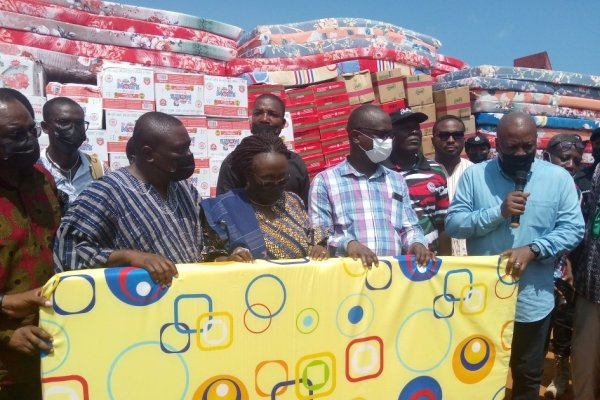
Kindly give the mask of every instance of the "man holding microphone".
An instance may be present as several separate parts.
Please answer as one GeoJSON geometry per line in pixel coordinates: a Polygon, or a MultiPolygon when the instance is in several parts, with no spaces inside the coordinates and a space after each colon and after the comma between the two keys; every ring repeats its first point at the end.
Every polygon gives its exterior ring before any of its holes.
{"type": "Polygon", "coordinates": [[[512,399],[538,399],[547,337],[550,324],[550,314],[554,306],[553,259],[574,249],[583,237],[584,225],[574,181],[566,170],[544,161],[535,159],[537,131],[535,124],[529,115],[519,112],[514,112],[504,116],[497,127],[497,144],[498,158],[475,165],[464,172],[446,218],[446,231],[451,237],[467,239],[468,255],[489,255],[500,254],[507,259],[506,273],[519,280],[519,286],[510,365],[512,370],[513,384],[512,399]]]}

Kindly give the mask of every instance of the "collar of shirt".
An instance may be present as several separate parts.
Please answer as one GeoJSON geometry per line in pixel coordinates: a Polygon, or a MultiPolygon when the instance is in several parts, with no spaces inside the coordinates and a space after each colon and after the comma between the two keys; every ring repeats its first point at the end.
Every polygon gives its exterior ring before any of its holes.
{"type": "Polygon", "coordinates": [[[403,169],[400,165],[395,165],[394,164],[393,169],[397,171],[404,171],[425,170],[430,170],[432,169],[427,159],[423,154],[419,152],[419,153],[416,154],[417,159],[415,163],[412,167],[407,169],[403,169]]]}
{"type": "Polygon", "coordinates": [[[353,175],[357,177],[365,177],[370,180],[378,178],[382,175],[387,174],[387,170],[380,164],[377,165],[377,169],[372,175],[368,177],[364,174],[356,170],[347,159],[343,164],[340,165],[341,173],[340,171],[341,176],[353,175]]]}

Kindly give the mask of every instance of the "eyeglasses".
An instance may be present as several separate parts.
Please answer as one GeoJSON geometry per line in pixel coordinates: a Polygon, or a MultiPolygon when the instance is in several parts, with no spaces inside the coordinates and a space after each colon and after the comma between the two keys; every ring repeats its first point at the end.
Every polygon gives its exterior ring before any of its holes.
{"type": "Polygon", "coordinates": [[[558,146],[561,150],[566,151],[567,151],[574,147],[578,150],[582,150],[586,147],[586,142],[574,140],[575,141],[564,141],[555,143],[551,146],[548,148],[553,148],[558,146]]]}
{"type": "Polygon", "coordinates": [[[280,186],[284,186],[288,182],[290,178],[289,174],[285,177],[281,179],[273,181],[271,180],[264,180],[259,177],[255,174],[253,172],[253,174],[258,185],[265,189],[269,189],[280,186]]]}
{"type": "Polygon", "coordinates": [[[445,131],[441,132],[437,132],[434,136],[444,141],[447,141],[450,137],[451,135],[454,140],[460,140],[464,139],[465,133],[464,131],[458,131],[450,132],[445,131]]]}
{"type": "Polygon", "coordinates": [[[57,119],[51,119],[51,121],[55,122],[58,127],[68,129],[74,126],[79,127],[84,127],[85,131],[87,131],[90,123],[88,121],[82,120],[57,119]]]}

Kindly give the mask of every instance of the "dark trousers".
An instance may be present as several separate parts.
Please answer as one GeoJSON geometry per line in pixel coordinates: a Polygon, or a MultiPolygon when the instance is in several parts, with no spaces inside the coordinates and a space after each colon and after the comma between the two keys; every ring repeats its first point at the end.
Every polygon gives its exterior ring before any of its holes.
{"type": "Polygon", "coordinates": [[[42,400],[41,385],[40,380],[31,382],[7,385],[3,385],[0,389],[0,400],[42,400]]]}
{"type": "Polygon", "coordinates": [[[513,386],[511,400],[539,400],[539,387],[542,379],[543,371],[543,367],[546,351],[546,346],[551,319],[551,313],[541,320],[529,323],[515,322],[512,345],[510,364],[512,372],[513,386]]]}
{"type": "Polygon", "coordinates": [[[553,353],[557,356],[568,358],[570,356],[571,348],[571,340],[572,336],[575,307],[574,303],[563,303],[557,305],[552,313],[553,317],[552,322],[552,347],[553,353]]]}

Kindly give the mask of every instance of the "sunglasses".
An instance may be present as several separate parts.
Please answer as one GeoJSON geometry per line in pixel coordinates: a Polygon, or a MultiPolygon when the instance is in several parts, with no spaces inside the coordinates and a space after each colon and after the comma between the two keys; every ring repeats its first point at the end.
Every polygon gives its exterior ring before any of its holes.
{"type": "Polygon", "coordinates": [[[563,141],[554,144],[549,148],[559,147],[561,150],[566,151],[571,149],[574,147],[578,150],[583,150],[585,147],[586,143],[582,141],[563,141]]]}
{"type": "Polygon", "coordinates": [[[464,139],[465,133],[464,131],[460,131],[448,132],[442,131],[444,132],[439,132],[434,135],[443,141],[447,141],[450,137],[451,135],[454,140],[460,140],[464,139]]]}

